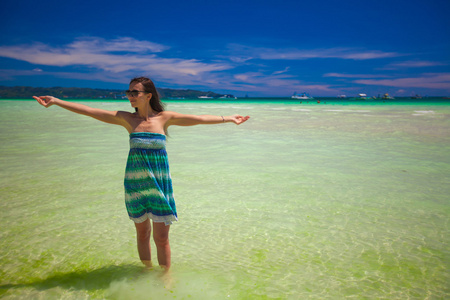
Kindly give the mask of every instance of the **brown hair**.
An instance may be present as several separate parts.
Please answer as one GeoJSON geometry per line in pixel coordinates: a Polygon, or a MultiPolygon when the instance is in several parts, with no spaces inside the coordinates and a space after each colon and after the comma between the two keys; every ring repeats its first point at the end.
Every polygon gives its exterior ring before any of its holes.
{"type": "MultiPolygon", "coordinates": [[[[163,103],[161,102],[159,94],[153,82],[150,78],[144,77],[135,77],[130,81],[130,85],[133,83],[140,83],[143,85],[145,92],[151,93],[152,95],[151,99],[150,100],[150,106],[154,112],[161,112],[165,110],[163,103]]],[[[137,112],[137,107],[136,110],[137,112]]]]}

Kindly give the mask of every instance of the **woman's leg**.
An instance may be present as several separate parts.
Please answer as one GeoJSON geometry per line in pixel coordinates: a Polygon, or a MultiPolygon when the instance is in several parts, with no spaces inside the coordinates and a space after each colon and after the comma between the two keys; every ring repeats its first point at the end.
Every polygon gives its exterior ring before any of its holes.
{"type": "Polygon", "coordinates": [[[159,265],[166,270],[170,268],[171,262],[171,253],[169,241],[169,233],[170,225],[166,225],[162,222],[153,222],[153,238],[156,245],[157,250],[157,254],[159,265]]]}
{"type": "Polygon", "coordinates": [[[150,221],[148,218],[147,220],[141,223],[135,223],[136,230],[137,234],[137,245],[139,256],[143,264],[147,266],[148,267],[152,267],[151,258],[150,238],[151,234],[151,226],[150,221]]]}

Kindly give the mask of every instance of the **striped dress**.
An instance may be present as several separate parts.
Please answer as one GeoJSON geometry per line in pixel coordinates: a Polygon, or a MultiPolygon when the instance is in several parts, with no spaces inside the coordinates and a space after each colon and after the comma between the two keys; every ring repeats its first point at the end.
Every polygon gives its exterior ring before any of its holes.
{"type": "Polygon", "coordinates": [[[148,217],[155,222],[164,222],[167,226],[177,220],[177,215],[175,203],[173,195],[172,182],[169,167],[166,149],[166,136],[158,133],[139,132],[130,134],[130,149],[126,166],[124,183],[125,189],[125,200],[127,211],[131,220],[137,223],[144,222],[148,217]]]}

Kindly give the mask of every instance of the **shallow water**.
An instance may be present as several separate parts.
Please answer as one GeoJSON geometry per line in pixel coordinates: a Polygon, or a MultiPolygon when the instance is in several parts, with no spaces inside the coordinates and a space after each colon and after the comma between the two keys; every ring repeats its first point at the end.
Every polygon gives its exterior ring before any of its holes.
{"type": "MultiPolygon", "coordinates": [[[[237,127],[231,124],[170,128],[168,150],[180,222],[171,226],[172,268],[169,275],[157,270],[143,272],[136,250],[134,226],[127,216],[123,198],[123,177],[128,147],[128,135],[124,129],[53,107],[45,110],[33,101],[0,101],[1,142],[0,261],[0,297],[7,299],[25,298],[38,299],[302,299],[376,298],[395,299],[443,299],[449,297],[450,232],[450,105],[390,104],[301,104],[289,102],[168,102],[168,109],[184,113],[224,115],[238,113],[251,116],[250,122],[237,127]]],[[[111,110],[131,110],[126,102],[95,102],[82,103],[111,110]]]]}

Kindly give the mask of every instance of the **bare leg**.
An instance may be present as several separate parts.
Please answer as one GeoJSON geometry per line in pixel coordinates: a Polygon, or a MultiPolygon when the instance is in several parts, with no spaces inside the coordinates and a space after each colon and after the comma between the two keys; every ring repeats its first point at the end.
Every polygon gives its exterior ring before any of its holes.
{"type": "Polygon", "coordinates": [[[135,223],[136,230],[137,234],[137,245],[139,256],[143,264],[147,267],[152,267],[151,258],[150,238],[151,234],[151,226],[150,221],[148,218],[147,220],[141,223],[135,223]]]}
{"type": "Polygon", "coordinates": [[[157,250],[157,254],[159,265],[163,268],[167,270],[170,268],[171,262],[171,253],[169,241],[169,233],[170,225],[166,225],[163,223],[157,222],[153,222],[153,229],[154,227],[153,237],[157,250]]]}

